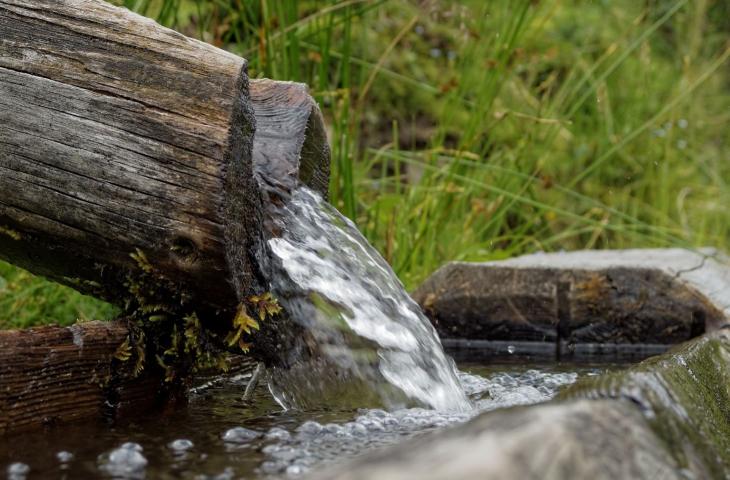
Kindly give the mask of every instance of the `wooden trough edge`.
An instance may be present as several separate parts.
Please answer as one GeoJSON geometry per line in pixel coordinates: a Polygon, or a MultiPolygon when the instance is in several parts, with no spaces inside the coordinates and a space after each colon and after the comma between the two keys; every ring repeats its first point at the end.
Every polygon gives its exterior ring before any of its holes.
{"type": "Polygon", "coordinates": [[[625,353],[642,356],[644,352],[656,353],[660,349],[718,329],[730,321],[730,260],[717,252],[706,250],[696,252],[680,249],[636,249],[611,251],[587,251],[533,254],[502,261],[479,263],[453,262],[444,266],[427,279],[413,294],[448,346],[484,349],[500,355],[509,347],[509,354],[537,354],[545,358],[574,358],[605,354],[621,354],[619,346],[625,346],[625,353]],[[615,346],[613,350],[600,345],[615,346]]]}

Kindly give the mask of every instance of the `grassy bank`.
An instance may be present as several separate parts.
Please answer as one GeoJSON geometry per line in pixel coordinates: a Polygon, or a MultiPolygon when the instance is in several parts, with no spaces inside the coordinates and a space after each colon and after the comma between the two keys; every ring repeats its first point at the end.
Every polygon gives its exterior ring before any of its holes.
{"type": "MultiPolygon", "coordinates": [[[[727,250],[730,242],[730,154],[727,127],[730,116],[730,3],[721,0],[571,1],[476,0],[464,2],[368,1],[265,1],[119,0],[121,4],[186,33],[248,57],[252,75],[308,82],[326,117],[333,149],[332,202],[354,220],[389,261],[409,289],[447,260],[489,260],[538,250],[713,245],[727,250]]],[[[0,329],[21,320],[22,324],[111,315],[110,308],[0,264],[0,329]]]]}

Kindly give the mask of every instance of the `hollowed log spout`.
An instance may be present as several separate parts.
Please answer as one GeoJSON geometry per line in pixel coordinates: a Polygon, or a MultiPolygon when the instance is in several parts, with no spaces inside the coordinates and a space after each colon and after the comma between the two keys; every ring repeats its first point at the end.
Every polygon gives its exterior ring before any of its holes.
{"type": "MultiPolygon", "coordinates": [[[[129,313],[142,313],[149,323],[160,311],[179,318],[191,312],[225,333],[241,301],[265,289],[265,280],[259,270],[259,256],[264,254],[266,204],[272,191],[286,192],[301,182],[326,196],[329,174],[329,149],[320,111],[303,84],[247,79],[247,60],[165,28],[148,19],[98,0],[0,0],[0,258],[30,271],[123,307],[129,313]]],[[[136,321],[121,320],[109,323],[93,322],[67,328],[51,327],[0,333],[0,434],[89,416],[114,415],[125,406],[156,403],[166,372],[155,364],[153,350],[140,376],[145,341],[135,329],[136,321]],[[125,361],[131,355],[125,348],[136,350],[136,361],[125,361]]],[[[280,334],[289,333],[284,316],[267,324],[268,332],[261,332],[257,355],[265,358],[267,349],[283,348],[280,334]]],[[[146,346],[161,347],[146,335],[146,346]]]]}
{"type": "Polygon", "coordinates": [[[154,269],[155,283],[169,296],[213,315],[233,311],[241,298],[257,288],[256,258],[262,242],[262,197],[254,171],[261,171],[265,184],[286,184],[299,179],[326,194],[329,169],[329,153],[320,112],[302,84],[247,79],[247,60],[165,28],[148,19],[98,0],[0,0],[0,258],[76,289],[127,307],[146,295],[136,278],[154,269]]]}

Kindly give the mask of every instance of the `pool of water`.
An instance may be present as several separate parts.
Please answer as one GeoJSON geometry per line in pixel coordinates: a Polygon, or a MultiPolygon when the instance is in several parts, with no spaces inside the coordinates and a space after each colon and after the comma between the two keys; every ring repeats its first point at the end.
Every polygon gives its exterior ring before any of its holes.
{"type": "Polygon", "coordinates": [[[475,407],[470,413],[445,413],[415,408],[392,411],[360,409],[284,410],[272,397],[265,383],[261,382],[247,399],[243,397],[251,374],[212,379],[193,392],[187,405],[168,412],[157,412],[114,424],[95,422],[0,438],[0,470],[13,480],[40,478],[78,479],[97,478],[140,479],[216,479],[288,477],[299,476],[320,465],[353,457],[368,451],[467,420],[480,412],[516,405],[538,403],[552,398],[560,389],[586,375],[596,375],[617,367],[557,364],[485,365],[466,362],[460,364],[459,380],[475,407]]]}

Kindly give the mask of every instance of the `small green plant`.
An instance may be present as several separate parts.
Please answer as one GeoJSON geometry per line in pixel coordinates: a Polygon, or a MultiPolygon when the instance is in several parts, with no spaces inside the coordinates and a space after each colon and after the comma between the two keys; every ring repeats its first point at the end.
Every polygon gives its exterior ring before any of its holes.
{"type": "Polygon", "coordinates": [[[243,352],[247,354],[252,344],[244,341],[244,337],[251,336],[254,331],[260,328],[259,321],[264,321],[268,317],[272,317],[279,314],[282,310],[277,301],[269,291],[262,294],[250,296],[243,302],[238,305],[237,310],[232,322],[233,329],[226,336],[225,341],[229,347],[237,346],[243,352]],[[259,322],[248,314],[248,310],[250,306],[258,312],[259,322]]]}

